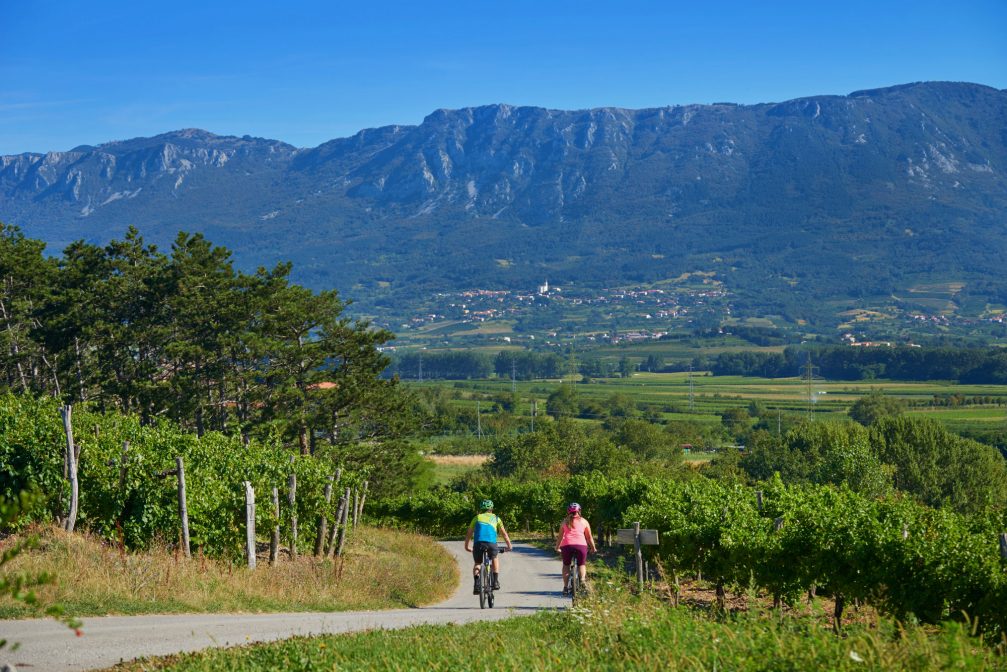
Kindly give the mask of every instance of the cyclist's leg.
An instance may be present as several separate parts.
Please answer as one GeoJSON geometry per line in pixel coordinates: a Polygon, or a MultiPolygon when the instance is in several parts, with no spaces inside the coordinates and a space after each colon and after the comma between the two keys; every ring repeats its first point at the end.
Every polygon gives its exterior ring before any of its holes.
{"type": "Polygon", "coordinates": [[[474,583],[473,594],[480,594],[480,572],[485,550],[483,542],[475,542],[472,552],[474,561],[473,573],[474,583]]]}
{"type": "Polygon", "coordinates": [[[573,548],[577,563],[577,569],[579,576],[581,586],[584,586],[586,582],[586,570],[587,546],[577,546],[573,548]]]}
{"type": "Polygon", "coordinates": [[[492,567],[493,589],[496,590],[500,590],[499,575],[499,549],[496,543],[492,544],[488,544],[486,551],[492,559],[492,567]]]}
{"type": "Polygon", "coordinates": [[[474,542],[472,549],[472,554],[474,563],[473,568],[473,575],[478,577],[483,560],[484,549],[483,542],[474,542]]]}
{"type": "Polygon", "coordinates": [[[571,562],[573,558],[573,553],[570,546],[561,546],[562,564],[562,571],[563,591],[565,594],[568,590],[569,573],[571,569],[571,562]]]}

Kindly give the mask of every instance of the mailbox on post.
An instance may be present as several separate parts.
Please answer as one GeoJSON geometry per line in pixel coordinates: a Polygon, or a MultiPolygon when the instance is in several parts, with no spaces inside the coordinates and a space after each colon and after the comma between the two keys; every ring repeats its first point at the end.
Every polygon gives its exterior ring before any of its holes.
{"type": "Polygon", "coordinates": [[[642,545],[659,545],[659,539],[658,531],[653,529],[640,529],[640,522],[635,522],[633,528],[627,529],[618,529],[616,536],[616,543],[628,545],[631,544],[635,546],[635,552],[637,575],[638,581],[641,591],[643,587],[643,576],[642,545]]]}

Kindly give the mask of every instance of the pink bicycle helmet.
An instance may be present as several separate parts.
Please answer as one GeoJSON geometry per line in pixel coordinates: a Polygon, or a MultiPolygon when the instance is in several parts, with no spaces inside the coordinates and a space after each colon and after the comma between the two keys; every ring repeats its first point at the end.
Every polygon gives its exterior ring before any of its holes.
{"type": "Polygon", "coordinates": [[[581,512],[581,504],[574,502],[569,505],[567,510],[569,514],[570,513],[581,512]]]}

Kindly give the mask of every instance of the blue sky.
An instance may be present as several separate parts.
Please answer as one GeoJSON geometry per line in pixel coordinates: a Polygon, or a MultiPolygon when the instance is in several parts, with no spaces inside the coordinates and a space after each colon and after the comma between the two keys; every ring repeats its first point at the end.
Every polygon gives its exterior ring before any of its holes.
{"type": "Polygon", "coordinates": [[[643,2],[440,0],[401,2],[223,2],[179,0],[170,3],[0,0],[0,154],[57,150],[197,126],[219,134],[256,135],[307,147],[383,124],[418,124],[431,110],[501,102],[568,109],[604,106],[641,107],[726,101],[752,103],[850,91],[921,80],[971,81],[1007,89],[1007,1],[817,2],[643,2]]]}

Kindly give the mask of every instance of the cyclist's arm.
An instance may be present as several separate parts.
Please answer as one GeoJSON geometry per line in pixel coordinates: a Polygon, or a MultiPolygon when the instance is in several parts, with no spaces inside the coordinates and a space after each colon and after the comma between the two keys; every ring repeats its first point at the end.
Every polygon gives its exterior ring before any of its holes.
{"type": "Polygon", "coordinates": [[[588,542],[591,552],[597,553],[597,549],[593,537],[591,530],[589,523],[585,531],[585,537],[588,542]]]}
{"type": "Polygon", "coordinates": [[[465,541],[464,546],[465,551],[470,552],[472,551],[472,546],[471,544],[474,532],[474,525],[470,524],[469,528],[468,528],[465,541]]]}
{"type": "Polygon", "coordinates": [[[500,532],[503,536],[505,540],[507,546],[507,550],[510,551],[512,550],[512,544],[508,534],[502,522],[503,521],[498,521],[498,528],[500,532]]]}
{"type": "Polygon", "coordinates": [[[560,552],[563,535],[563,523],[559,527],[556,540],[555,548],[556,552],[560,552]]]}

